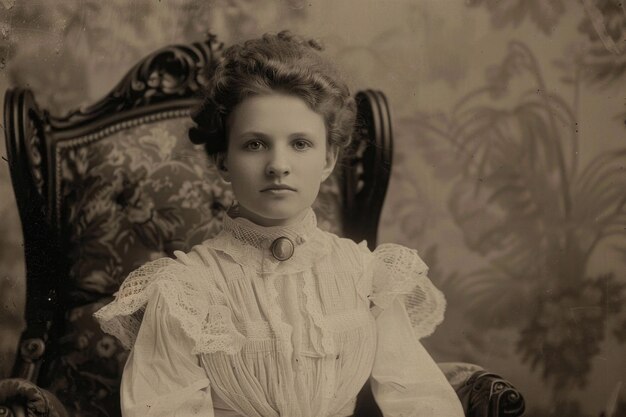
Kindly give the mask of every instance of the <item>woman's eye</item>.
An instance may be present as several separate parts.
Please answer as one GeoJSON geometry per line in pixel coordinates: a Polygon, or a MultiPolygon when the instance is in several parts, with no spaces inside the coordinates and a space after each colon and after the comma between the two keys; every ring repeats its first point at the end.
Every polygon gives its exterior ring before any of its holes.
{"type": "Polygon", "coordinates": [[[256,150],[260,150],[263,146],[262,142],[261,142],[257,140],[255,140],[248,142],[246,145],[246,149],[256,151],[256,150]]]}
{"type": "Polygon", "coordinates": [[[307,149],[311,146],[309,142],[305,140],[297,140],[295,141],[294,141],[293,145],[296,150],[303,150],[307,149]]]}

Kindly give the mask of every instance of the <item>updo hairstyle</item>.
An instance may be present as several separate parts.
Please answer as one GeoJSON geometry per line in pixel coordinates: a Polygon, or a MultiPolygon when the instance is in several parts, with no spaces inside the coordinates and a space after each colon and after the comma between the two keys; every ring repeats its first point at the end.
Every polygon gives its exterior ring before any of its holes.
{"type": "Polygon", "coordinates": [[[237,105],[247,98],[253,96],[278,93],[293,95],[305,101],[310,109],[323,116],[326,126],[328,144],[337,146],[341,150],[349,146],[356,116],[356,104],[346,84],[335,67],[319,53],[323,48],[316,40],[305,40],[287,31],[283,31],[277,34],[266,34],[258,39],[249,40],[241,44],[234,45],[226,49],[205,90],[202,103],[191,116],[196,125],[190,128],[188,134],[191,141],[196,144],[204,144],[207,153],[211,158],[227,150],[227,120],[237,105]]]}

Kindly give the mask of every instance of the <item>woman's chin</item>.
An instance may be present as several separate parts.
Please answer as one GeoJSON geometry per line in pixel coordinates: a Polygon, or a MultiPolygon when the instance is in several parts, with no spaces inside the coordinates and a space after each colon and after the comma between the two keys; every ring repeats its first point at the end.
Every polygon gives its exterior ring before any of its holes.
{"type": "Polygon", "coordinates": [[[283,208],[282,209],[274,207],[269,210],[251,210],[241,207],[240,211],[240,215],[257,224],[263,226],[276,226],[287,225],[296,222],[302,218],[306,210],[301,208],[293,208],[289,209],[283,208]]]}

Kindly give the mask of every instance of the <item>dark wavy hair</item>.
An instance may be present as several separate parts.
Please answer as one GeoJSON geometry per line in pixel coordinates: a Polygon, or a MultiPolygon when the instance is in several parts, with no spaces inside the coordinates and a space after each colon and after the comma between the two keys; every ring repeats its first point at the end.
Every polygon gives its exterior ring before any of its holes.
{"type": "Polygon", "coordinates": [[[312,110],[323,116],[326,126],[328,143],[344,149],[349,145],[354,127],[356,115],[356,103],[341,75],[332,63],[318,52],[324,49],[316,40],[306,40],[287,31],[283,31],[277,34],[265,34],[260,38],[247,41],[230,47],[225,50],[205,90],[202,104],[191,114],[195,125],[189,129],[188,136],[194,144],[204,144],[208,155],[213,156],[227,150],[227,120],[237,105],[250,96],[278,93],[293,95],[304,100],[312,110]]]}

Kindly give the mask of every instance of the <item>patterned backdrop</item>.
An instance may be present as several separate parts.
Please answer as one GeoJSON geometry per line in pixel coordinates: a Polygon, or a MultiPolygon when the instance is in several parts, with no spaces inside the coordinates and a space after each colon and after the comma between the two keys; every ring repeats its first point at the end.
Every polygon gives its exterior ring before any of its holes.
{"type": "MultiPolygon", "coordinates": [[[[424,343],[438,361],[473,361],[508,378],[527,396],[529,416],[598,417],[603,413],[626,416],[626,286],[626,2],[615,0],[306,0],[111,0],[104,2],[97,0],[0,0],[0,89],[23,84],[33,89],[40,105],[58,114],[103,96],[138,58],[166,44],[202,39],[209,28],[226,44],[284,28],[321,39],[356,89],[369,87],[384,90],[391,102],[396,143],[391,184],[381,223],[380,242],[396,242],[418,249],[431,268],[430,278],[445,292],[449,303],[446,322],[424,343]]],[[[18,335],[23,326],[24,274],[20,228],[2,142],[0,184],[0,376],[8,376],[18,335]]]]}

